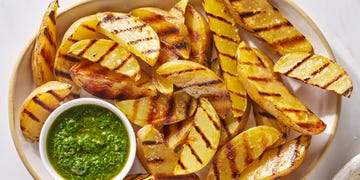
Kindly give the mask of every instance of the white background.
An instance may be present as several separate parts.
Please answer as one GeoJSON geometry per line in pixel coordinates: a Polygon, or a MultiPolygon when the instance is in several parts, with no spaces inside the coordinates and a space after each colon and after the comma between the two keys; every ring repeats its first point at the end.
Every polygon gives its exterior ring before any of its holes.
{"type": "MultiPolygon", "coordinates": [[[[335,137],[326,153],[312,175],[307,179],[331,179],[342,166],[355,155],[360,152],[360,70],[360,51],[359,47],[360,37],[360,1],[358,0],[292,0],[308,14],[317,25],[327,39],[336,57],[337,62],[343,66],[353,79],[354,87],[354,91],[351,98],[342,98],[342,104],[340,120],[335,137]]],[[[10,133],[8,113],[8,94],[11,74],[20,54],[27,44],[34,36],[38,29],[44,11],[48,5],[49,0],[0,0],[0,64],[1,81],[0,93],[0,179],[32,179],[32,178],[22,163],[15,149],[10,133]]],[[[60,0],[60,11],[75,2],[75,0],[60,0]]]]}

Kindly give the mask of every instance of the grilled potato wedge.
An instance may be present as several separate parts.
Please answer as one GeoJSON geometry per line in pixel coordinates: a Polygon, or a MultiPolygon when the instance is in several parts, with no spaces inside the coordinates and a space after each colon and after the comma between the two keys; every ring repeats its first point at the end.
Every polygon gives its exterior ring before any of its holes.
{"type": "Polygon", "coordinates": [[[115,101],[115,105],[126,115],[131,122],[139,126],[143,126],[147,124],[157,125],[155,126],[163,125],[172,124],[186,119],[192,116],[196,110],[197,104],[197,100],[186,93],[182,91],[178,91],[171,95],[164,95],[160,94],[157,96],[149,97],[145,97],[138,99],[134,99],[122,101],[115,101]]]}
{"type": "Polygon", "coordinates": [[[180,23],[178,19],[170,14],[170,13],[161,9],[153,7],[145,7],[143,8],[138,8],[131,11],[131,15],[139,17],[142,20],[147,24],[151,26],[158,35],[162,44],[172,50],[176,54],[180,56],[185,59],[189,59],[190,48],[188,34],[187,29],[184,23],[180,23]],[[185,29],[185,33],[183,30],[181,29],[185,29]]]}
{"type": "Polygon", "coordinates": [[[161,130],[164,135],[165,140],[171,149],[174,149],[175,151],[176,152],[178,148],[179,147],[184,144],[187,137],[190,131],[190,127],[192,127],[193,121],[194,120],[191,116],[189,119],[181,121],[177,123],[165,126],[161,130]]]}
{"type": "Polygon", "coordinates": [[[141,20],[139,18],[132,15],[128,14],[113,12],[106,12],[97,14],[99,22],[97,30],[101,33],[107,36],[111,39],[119,43],[123,47],[134,54],[139,57],[145,62],[151,66],[155,64],[159,56],[160,47],[160,43],[159,38],[153,28],[146,24],[141,20]]]}
{"type": "Polygon", "coordinates": [[[141,79],[135,82],[131,79],[127,77],[114,72],[95,63],[87,61],[85,61],[76,65],[70,70],[70,74],[75,84],[82,88],[91,94],[98,97],[108,99],[119,99],[117,100],[132,99],[139,98],[147,96],[155,96],[157,93],[156,89],[153,84],[151,79],[144,72],[141,76],[141,79]]]}
{"type": "Polygon", "coordinates": [[[206,166],[210,161],[216,152],[219,144],[220,138],[220,133],[221,127],[220,120],[215,110],[210,103],[206,98],[200,98],[198,107],[196,112],[194,116],[194,120],[189,133],[181,151],[180,158],[177,163],[174,174],[187,174],[196,172],[206,166]]]}
{"type": "Polygon", "coordinates": [[[293,95],[281,81],[279,81],[277,77],[273,75],[274,73],[270,71],[264,66],[256,55],[245,43],[241,43],[237,51],[238,63],[237,67],[243,84],[252,100],[287,126],[301,133],[311,135],[321,133],[326,128],[326,124],[313,113],[297,98],[293,95]]]}
{"type": "Polygon", "coordinates": [[[264,151],[278,140],[281,136],[280,132],[274,128],[266,126],[258,126],[247,130],[241,133],[222,146],[222,148],[218,150],[211,164],[207,177],[208,180],[217,179],[238,179],[241,173],[247,166],[261,155],[264,151]]]}
{"type": "Polygon", "coordinates": [[[163,136],[154,126],[150,125],[144,125],[137,133],[137,156],[144,167],[150,174],[155,175],[161,175],[168,176],[172,176],[179,157],[166,143],[163,136]]]}
{"type": "Polygon", "coordinates": [[[123,48],[117,43],[115,41],[103,39],[86,39],[77,42],[70,47],[69,53],[90,61],[98,63],[102,66],[108,68],[108,69],[121,74],[130,78],[136,81],[140,79],[141,75],[140,65],[136,59],[131,53],[123,48]]]}
{"type": "Polygon", "coordinates": [[[314,85],[327,90],[332,91],[338,94],[342,95],[346,97],[350,97],[353,87],[351,79],[342,67],[333,60],[323,56],[310,53],[297,52],[293,53],[290,53],[283,56],[277,61],[274,67],[274,71],[280,73],[289,77],[297,79],[302,81],[308,84],[314,85]]]}
{"type": "Polygon", "coordinates": [[[53,110],[55,110],[66,97],[70,94],[71,90],[71,85],[69,84],[56,81],[49,81],[44,84],[39,86],[31,92],[25,100],[21,107],[20,114],[20,127],[24,136],[26,140],[31,141],[38,141],[42,127],[47,118],[53,110]]]}
{"type": "Polygon", "coordinates": [[[152,77],[153,83],[157,90],[161,93],[166,95],[170,95],[172,94],[174,90],[173,83],[168,80],[165,78],[161,76],[154,70],[152,72],[152,77]]]}
{"type": "Polygon", "coordinates": [[[266,0],[244,0],[240,1],[224,0],[230,12],[238,24],[266,42],[277,52],[281,55],[293,52],[313,52],[313,48],[311,44],[302,33],[297,30],[281,13],[266,0]]]}
{"type": "Polygon", "coordinates": [[[63,37],[58,49],[55,60],[54,69],[54,73],[57,80],[63,82],[68,83],[72,85],[72,95],[74,98],[80,96],[80,88],[72,80],[70,74],[70,69],[77,63],[81,61],[78,57],[68,54],[68,51],[72,45],[76,42],[80,40],[92,38],[96,37],[96,26],[98,23],[97,17],[95,15],[91,15],[82,18],[74,22],[68,29],[63,37]]]}
{"type": "Polygon", "coordinates": [[[143,174],[131,174],[126,176],[124,180],[200,180],[199,176],[194,173],[190,174],[182,175],[171,175],[167,176],[163,175],[159,175],[143,174]]]}
{"type": "Polygon", "coordinates": [[[185,22],[185,18],[186,8],[188,7],[189,1],[190,0],[179,0],[169,11],[169,13],[180,20],[180,22],[184,23],[185,22]]]}
{"type": "Polygon", "coordinates": [[[36,38],[34,48],[32,54],[31,64],[33,77],[34,82],[36,86],[40,86],[46,82],[55,80],[55,77],[53,71],[56,52],[56,24],[57,10],[59,6],[57,0],[53,0],[50,4],[43,17],[39,32],[36,38]]]}
{"type": "Polygon", "coordinates": [[[231,113],[231,106],[230,97],[228,92],[222,79],[216,75],[213,71],[202,65],[198,63],[190,61],[184,60],[178,60],[176,61],[172,61],[165,63],[158,67],[156,71],[158,74],[172,82],[175,85],[179,87],[188,93],[192,96],[196,98],[202,97],[206,97],[212,104],[216,110],[220,117],[224,118],[231,113]]]}
{"type": "Polygon", "coordinates": [[[281,138],[272,146],[275,147],[285,143],[289,134],[289,128],[279,121],[272,115],[264,110],[258,105],[255,102],[252,107],[253,107],[253,111],[255,119],[256,125],[259,126],[263,125],[273,127],[280,131],[282,134],[281,138]]]}
{"type": "Polygon", "coordinates": [[[246,108],[249,108],[247,100],[247,94],[245,89],[242,85],[240,81],[237,73],[236,64],[236,50],[238,46],[241,41],[235,21],[227,11],[225,5],[221,1],[215,0],[204,0],[202,3],[207,15],[209,22],[210,29],[213,35],[214,44],[216,49],[218,53],[218,57],[224,81],[229,92],[232,105],[232,112],[235,118],[241,117],[246,110],[246,108]]]}
{"type": "Polygon", "coordinates": [[[212,43],[211,33],[210,30],[209,25],[204,16],[191,5],[188,5],[185,14],[185,24],[188,28],[190,40],[190,46],[191,48],[189,60],[196,62],[203,65],[209,68],[212,49],[211,43],[212,43]]]}
{"type": "Polygon", "coordinates": [[[287,175],[295,169],[301,164],[304,159],[311,141],[311,136],[306,135],[302,135],[290,141],[283,145],[276,148],[267,150],[263,153],[261,157],[252,162],[240,175],[239,179],[275,179],[279,177],[287,175]]]}

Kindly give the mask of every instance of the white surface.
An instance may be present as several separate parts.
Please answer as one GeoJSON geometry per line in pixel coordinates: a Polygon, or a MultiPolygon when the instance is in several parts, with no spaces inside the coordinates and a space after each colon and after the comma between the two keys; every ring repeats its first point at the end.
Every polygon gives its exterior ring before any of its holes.
{"type": "MultiPolygon", "coordinates": [[[[355,89],[350,99],[343,98],[339,126],[334,140],[331,144],[325,155],[313,173],[307,179],[331,179],[342,166],[355,155],[360,152],[360,124],[357,119],[360,115],[359,107],[360,103],[359,87],[360,83],[360,72],[355,68],[360,68],[360,52],[357,45],[360,40],[360,25],[357,20],[360,15],[360,1],[354,0],[344,0],[340,2],[333,0],[294,0],[313,20],[324,34],[333,50],[339,64],[343,65],[353,79],[355,89]]],[[[0,161],[0,179],[33,179],[23,165],[16,151],[11,138],[8,120],[8,91],[11,74],[16,62],[23,49],[32,38],[38,29],[42,15],[50,0],[17,0],[11,1],[0,0],[0,20],[1,24],[0,33],[1,44],[0,53],[4,64],[0,66],[1,80],[4,84],[0,90],[3,95],[0,102],[1,111],[0,138],[0,152],[1,156],[0,161]]],[[[73,0],[60,0],[60,11],[75,1],[73,0]]]]}

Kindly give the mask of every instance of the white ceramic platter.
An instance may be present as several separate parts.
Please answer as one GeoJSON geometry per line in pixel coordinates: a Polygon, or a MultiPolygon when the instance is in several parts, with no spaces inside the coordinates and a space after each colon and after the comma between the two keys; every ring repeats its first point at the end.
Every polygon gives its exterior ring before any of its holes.
{"type": "MultiPolygon", "coordinates": [[[[30,63],[31,53],[34,44],[30,41],[28,45],[20,56],[18,63],[13,72],[9,97],[9,106],[10,126],[14,143],[17,149],[18,153],[24,164],[32,176],[36,179],[51,179],[41,162],[39,152],[38,143],[30,143],[25,140],[21,133],[19,122],[19,116],[20,108],[24,100],[35,87],[33,83],[30,63]]],[[[326,130],[322,133],[313,137],[307,156],[302,165],[295,171],[282,179],[296,179],[307,176],[316,165],[320,160],[329,143],[333,138],[338,121],[340,106],[340,97],[332,93],[293,80],[285,79],[297,97],[327,124],[326,130]]],[[[146,6],[153,6],[162,8],[167,10],[175,4],[177,0],[148,0],[144,1],[140,0],[95,0],[91,1],[86,1],[75,5],[71,8],[59,14],[57,21],[58,29],[58,39],[62,39],[63,34],[70,25],[73,22],[81,17],[103,11],[112,11],[127,12],[134,8],[146,6]]],[[[307,15],[292,2],[289,0],[272,0],[271,2],[288,18],[290,22],[300,30],[310,41],[313,45],[316,53],[332,58],[334,58],[333,54],[326,40],[316,26],[307,15]]],[[[139,172],[144,170],[137,160],[131,172],[139,172]]],[[[263,47],[260,43],[252,38],[246,37],[245,40],[251,41],[253,46],[263,47]]],[[[199,0],[190,1],[198,10],[202,9],[199,0]]],[[[250,34],[243,33],[248,36],[250,34]]]]}

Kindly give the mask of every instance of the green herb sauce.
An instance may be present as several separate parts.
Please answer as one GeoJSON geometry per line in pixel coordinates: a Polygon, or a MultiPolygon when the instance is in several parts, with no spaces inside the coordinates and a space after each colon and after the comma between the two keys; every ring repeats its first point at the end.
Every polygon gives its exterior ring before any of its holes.
{"type": "Polygon", "coordinates": [[[61,176],[66,179],[110,179],[120,172],[127,160],[129,153],[129,139],[128,134],[124,125],[116,115],[108,109],[95,105],[80,105],[71,108],[61,114],[55,121],[51,127],[47,139],[47,152],[50,162],[61,176]]]}

